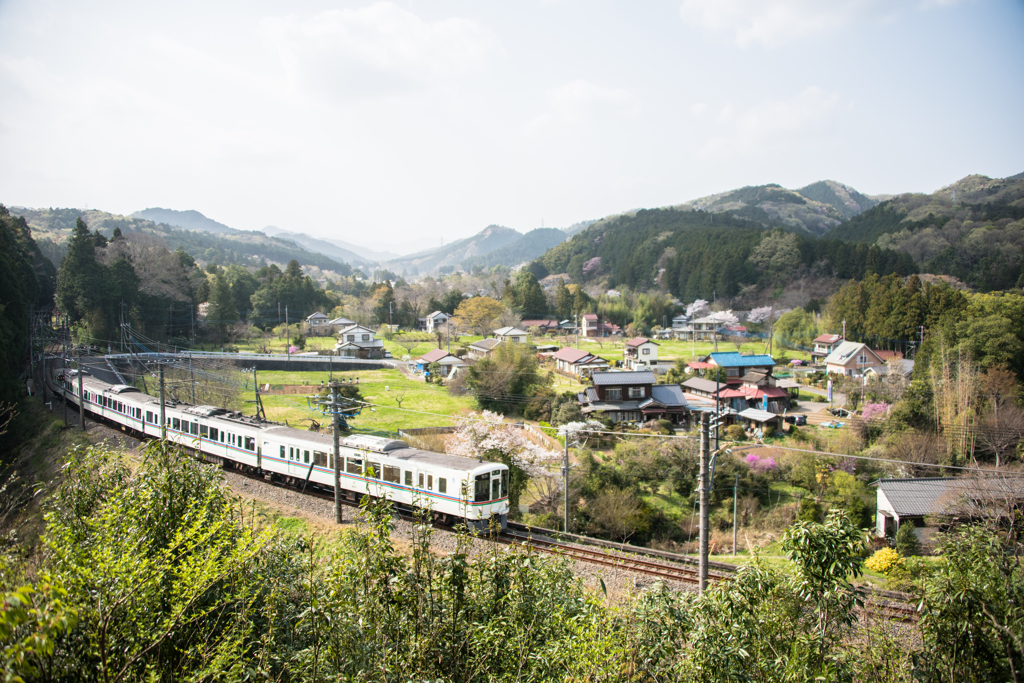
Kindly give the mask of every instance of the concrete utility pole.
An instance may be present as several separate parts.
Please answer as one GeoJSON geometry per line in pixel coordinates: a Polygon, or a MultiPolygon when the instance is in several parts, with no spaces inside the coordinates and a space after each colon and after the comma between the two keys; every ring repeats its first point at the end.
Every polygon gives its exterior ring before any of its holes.
{"type": "Polygon", "coordinates": [[[288,318],[288,307],[286,304],[285,308],[286,336],[286,359],[290,360],[290,334],[288,318]]]}
{"type": "Polygon", "coordinates": [[[735,475],[734,492],[734,509],[733,532],[733,544],[732,553],[735,557],[737,553],[737,524],[738,480],[739,476],[737,472],[735,475]]]}
{"type": "Polygon", "coordinates": [[[706,412],[701,414],[701,445],[699,491],[700,517],[699,582],[699,591],[702,592],[706,589],[708,577],[709,537],[709,518],[710,514],[709,493],[709,472],[710,450],[709,416],[706,412]]]}
{"type": "Polygon", "coordinates": [[[568,488],[569,472],[569,435],[567,431],[565,435],[564,467],[563,471],[564,477],[563,503],[564,509],[564,516],[563,531],[569,533],[568,521],[569,523],[569,510],[568,506],[569,500],[568,488]]]}
{"type": "Polygon", "coordinates": [[[77,362],[78,368],[77,376],[78,380],[78,398],[80,417],[80,428],[83,433],[86,429],[84,414],[84,400],[83,381],[82,376],[83,372],[81,360],[81,352],[80,347],[76,347],[77,362]]]}
{"type": "MultiPolygon", "coordinates": [[[[64,380],[66,381],[68,362],[67,342],[68,340],[66,319],[62,321],[62,332],[61,336],[63,349],[62,350],[62,364],[64,380]]],[[[67,391],[66,388],[62,391],[62,397],[64,406],[64,424],[66,428],[68,425],[67,400],[67,391]]]]}
{"type": "Polygon", "coordinates": [[[166,441],[167,439],[167,413],[164,409],[164,364],[160,362],[160,438],[166,441]]]}
{"type": "MultiPolygon", "coordinates": [[[[333,464],[334,486],[335,520],[338,525],[343,524],[343,516],[341,504],[341,486],[340,477],[341,469],[339,423],[339,416],[336,411],[332,416],[333,428],[333,464]]],[[[339,403],[340,393],[339,395],[340,386],[337,382],[332,382],[331,387],[332,405],[335,406],[339,403]]]]}

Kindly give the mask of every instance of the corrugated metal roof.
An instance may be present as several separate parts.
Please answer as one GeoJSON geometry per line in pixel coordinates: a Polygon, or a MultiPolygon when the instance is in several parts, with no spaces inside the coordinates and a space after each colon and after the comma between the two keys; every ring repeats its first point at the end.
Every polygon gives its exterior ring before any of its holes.
{"type": "Polygon", "coordinates": [[[657,381],[652,371],[633,371],[631,372],[607,372],[593,373],[592,378],[595,386],[610,386],[630,384],[653,384],[657,381]]]}
{"type": "Polygon", "coordinates": [[[582,359],[586,358],[592,354],[587,351],[570,347],[564,347],[554,354],[552,357],[569,363],[575,363],[582,359]]]}
{"type": "Polygon", "coordinates": [[[738,416],[745,419],[750,419],[759,422],[765,422],[781,418],[776,414],[761,410],[752,408],[749,408],[738,413],[738,416]]]}
{"type": "Polygon", "coordinates": [[[682,383],[683,387],[694,390],[708,392],[712,394],[719,390],[724,390],[728,386],[724,383],[717,384],[713,381],[700,378],[691,378],[682,383]]]}
{"type": "Polygon", "coordinates": [[[988,498],[1020,497],[1024,496],[1024,481],[1019,477],[981,477],[894,479],[882,479],[877,482],[879,488],[885,495],[897,516],[910,517],[944,513],[964,499],[984,500],[988,498]]]}
{"type": "Polygon", "coordinates": [[[721,367],[753,367],[774,366],[776,361],[770,356],[765,354],[753,355],[743,355],[737,352],[721,352],[709,354],[709,356],[715,363],[721,367]]]}

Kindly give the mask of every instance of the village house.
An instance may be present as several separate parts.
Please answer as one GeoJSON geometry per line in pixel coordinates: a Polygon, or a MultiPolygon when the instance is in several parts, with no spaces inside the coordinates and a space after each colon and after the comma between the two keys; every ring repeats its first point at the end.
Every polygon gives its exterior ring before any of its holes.
{"type": "Polygon", "coordinates": [[[555,362],[557,370],[561,373],[577,378],[589,377],[594,372],[607,370],[609,366],[606,360],[589,352],[571,347],[565,347],[554,353],[551,357],[555,362]]]}
{"type": "Polygon", "coordinates": [[[675,423],[685,422],[689,411],[682,390],[676,385],[657,385],[654,374],[649,371],[637,371],[625,372],[605,371],[592,374],[593,385],[577,395],[584,415],[598,413],[614,422],[641,422],[658,419],[667,419],[675,423]]]}
{"type": "Polygon", "coordinates": [[[374,331],[368,328],[358,325],[353,325],[339,332],[339,339],[335,346],[335,355],[351,358],[375,359],[383,357],[384,348],[382,340],[376,339],[374,331]]]}
{"type": "Polygon", "coordinates": [[[862,377],[868,369],[883,367],[884,363],[882,359],[864,343],[843,341],[824,359],[826,373],[832,374],[856,377],[862,377]]]}
{"type": "Polygon", "coordinates": [[[305,322],[308,326],[310,336],[320,336],[328,333],[329,324],[329,320],[328,316],[318,311],[307,317],[305,322]]]}
{"type": "Polygon", "coordinates": [[[355,321],[342,317],[338,317],[327,322],[327,328],[330,333],[337,333],[348,327],[356,324],[355,321]]]}
{"type": "Polygon", "coordinates": [[[830,355],[843,340],[842,335],[832,334],[823,334],[813,340],[814,348],[811,352],[812,362],[818,362],[830,355]]]}
{"type": "Polygon", "coordinates": [[[426,316],[418,318],[418,329],[432,334],[436,329],[443,328],[447,323],[449,316],[441,311],[434,311],[426,316]]]}
{"type": "Polygon", "coordinates": [[[590,313],[582,315],[582,327],[581,332],[582,336],[590,338],[607,337],[613,334],[621,333],[621,328],[615,324],[603,322],[597,314],[590,313]]]}
{"type": "Polygon", "coordinates": [[[468,363],[464,360],[454,355],[443,349],[434,349],[417,359],[410,362],[414,367],[414,371],[418,374],[422,374],[429,373],[429,366],[436,362],[441,366],[441,378],[449,378],[461,368],[467,367],[468,363]]]}
{"type": "Polygon", "coordinates": [[[624,365],[631,370],[643,370],[647,369],[656,370],[658,363],[658,349],[659,345],[655,342],[645,337],[638,337],[626,341],[624,347],[624,365]]]}
{"type": "Polygon", "coordinates": [[[776,363],[771,356],[764,354],[756,354],[746,355],[736,352],[713,352],[701,360],[704,371],[719,367],[724,368],[726,372],[726,382],[731,385],[742,384],[743,376],[752,371],[759,371],[771,378],[776,363]]]}
{"type": "Polygon", "coordinates": [[[507,341],[511,343],[516,343],[527,344],[528,333],[515,327],[507,326],[493,331],[495,338],[502,342],[507,341]]]}
{"type": "Polygon", "coordinates": [[[671,323],[672,330],[677,334],[681,332],[689,326],[689,317],[684,314],[673,316],[671,323]]]}
{"type": "Polygon", "coordinates": [[[558,332],[560,328],[559,322],[555,320],[539,319],[533,319],[529,320],[523,320],[521,323],[521,327],[527,330],[535,327],[540,329],[540,332],[544,334],[558,332]]]}
{"type": "Polygon", "coordinates": [[[468,357],[473,360],[478,360],[487,356],[496,347],[503,342],[496,338],[488,338],[468,344],[468,357]]]}
{"type": "MultiPolygon", "coordinates": [[[[722,321],[712,315],[707,317],[695,319],[688,324],[679,328],[678,336],[680,340],[695,341],[713,341],[718,334],[718,330],[722,325],[722,321]]],[[[675,319],[673,323],[675,327],[675,319]]]]}

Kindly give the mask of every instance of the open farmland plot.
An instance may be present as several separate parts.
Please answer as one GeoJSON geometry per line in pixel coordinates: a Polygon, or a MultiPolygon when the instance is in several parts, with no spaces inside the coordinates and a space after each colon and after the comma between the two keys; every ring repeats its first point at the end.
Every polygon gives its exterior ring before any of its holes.
{"type": "MultiPolygon", "coordinates": [[[[399,370],[385,369],[369,371],[334,372],[335,379],[353,381],[358,377],[360,390],[366,402],[375,404],[373,413],[367,408],[352,422],[357,429],[371,429],[394,432],[404,428],[416,428],[453,425],[455,420],[450,416],[477,408],[473,397],[451,397],[446,388],[406,378],[399,370]],[[398,405],[401,399],[401,411],[398,405]]],[[[294,426],[308,425],[310,418],[322,423],[326,420],[317,412],[310,411],[305,395],[271,395],[262,396],[268,419],[289,423],[294,426]]],[[[329,372],[263,372],[259,374],[260,385],[303,385],[308,382],[309,394],[317,393],[321,380],[326,384],[329,380],[329,372]]]]}

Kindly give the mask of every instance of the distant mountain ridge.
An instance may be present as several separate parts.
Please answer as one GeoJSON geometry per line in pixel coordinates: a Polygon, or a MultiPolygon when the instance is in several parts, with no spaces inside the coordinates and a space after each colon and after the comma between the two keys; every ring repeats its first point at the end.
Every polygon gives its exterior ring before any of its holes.
{"type": "Polygon", "coordinates": [[[526,233],[516,240],[485,254],[463,260],[461,265],[467,269],[477,266],[488,268],[499,265],[512,267],[532,260],[542,255],[549,249],[565,241],[570,235],[562,229],[548,228],[538,228],[526,233]]]}
{"type": "Polygon", "coordinates": [[[413,275],[422,275],[436,271],[461,268],[463,262],[492,252],[521,239],[524,235],[513,229],[496,225],[490,225],[475,235],[454,241],[446,245],[412,254],[388,261],[382,264],[388,269],[400,274],[413,275]]]}
{"type": "Polygon", "coordinates": [[[161,223],[182,228],[188,230],[226,234],[236,234],[240,231],[214,220],[195,210],[186,210],[182,211],[157,207],[131,213],[133,217],[145,219],[157,224],[161,223]]]}
{"type": "Polygon", "coordinates": [[[348,262],[373,264],[377,262],[400,258],[399,254],[391,252],[380,251],[359,245],[352,244],[336,238],[314,237],[306,233],[286,230],[273,226],[266,226],[262,230],[266,235],[283,237],[304,245],[316,243],[325,245],[329,249],[338,250],[338,254],[347,254],[351,256],[339,256],[348,262]]]}

